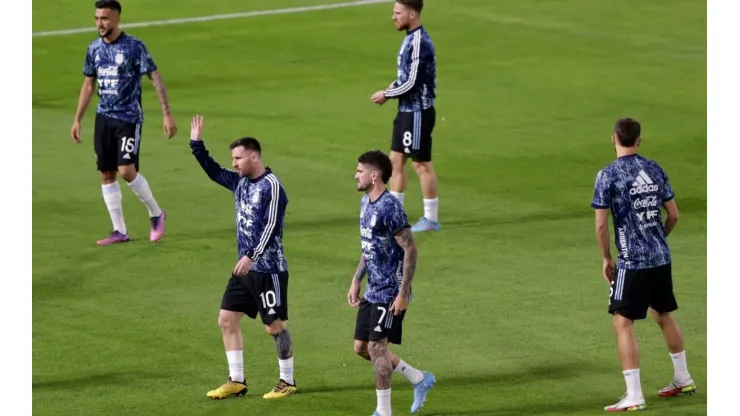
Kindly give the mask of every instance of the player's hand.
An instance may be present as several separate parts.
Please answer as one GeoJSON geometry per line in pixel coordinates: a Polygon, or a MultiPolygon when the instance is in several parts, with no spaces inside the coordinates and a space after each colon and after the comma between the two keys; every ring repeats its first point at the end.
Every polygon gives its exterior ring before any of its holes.
{"type": "Polygon", "coordinates": [[[81,143],[81,125],[79,121],[75,120],[71,128],[70,134],[72,139],[77,143],[81,143]]]}
{"type": "Polygon", "coordinates": [[[387,100],[384,90],[382,90],[375,92],[371,97],[371,101],[375,103],[380,105],[384,104],[387,100]]]}
{"type": "Polygon", "coordinates": [[[241,277],[246,276],[251,269],[253,265],[253,260],[247,256],[243,256],[238,262],[235,267],[233,271],[234,276],[241,277]]]}
{"type": "Polygon", "coordinates": [[[163,118],[163,130],[165,135],[170,139],[175,136],[178,130],[176,124],[172,115],[167,113],[163,118]]]}
{"type": "Polygon", "coordinates": [[[399,294],[394,301],[391,307],[391,311],[392,311],[394,316],[397,316],[401,314],[401,312],[407,309],[409,302],[408,297],[403,296],[399,294]]]}
{"type": "Polygon", "coordinates": [[[616,265],[614,261],[610,258],[606,259],[603,259],[603,276],[608,284],[611,285],[612,279],[616,270],[616,265]]]}
{"type": "Polygon", "coordinates": [[[197,141],[201,140],[202,129],[203,123],[203,117],[196,114],[193,118],[191,122],[191,129],[190,140],[197,141]]]}
{"type": "Polygon", "coordinates": [[[353,307],[359,306],[360,302],[360,282],[356,279],[352,278],[352,283],[347,296],[349,305],[353,307]]]}

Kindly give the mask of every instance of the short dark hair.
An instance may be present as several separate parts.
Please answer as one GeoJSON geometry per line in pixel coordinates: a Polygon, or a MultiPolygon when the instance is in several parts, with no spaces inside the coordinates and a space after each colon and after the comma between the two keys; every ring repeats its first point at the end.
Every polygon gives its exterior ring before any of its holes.
{"type": "Polygon", "coordinates": [[[424,4],[423,0],[396,0],[396,2],[410,8],[420,14],[422,11],[424,4]]]}
{"type": "Polygon", "coordinates": [[[236,140],[230,144],[229,149],[232,150],[239,146],[243,147],[247,150],[251,150],[255,151],[261,155],[261,146],[259,142],[256,138],[250,137],[243,137],[236,140]]]}
{"type": "Polygon", "coordinates": [[[641,126],[639,122],[631,118],[621,118],[615,123],[614,132],[616,135],[620,145],[623,147],[633,147],[640,137],[641,131],[641,126]]]}
{"type": "Polygon", "coordinates": [[[106,8],[117,11],[120,14],[122,10],[122,7],[118,0],[97,0],[95,4],[96,9],[102,9],[106,8]]]}
{"type": "Polygon", "coordinates": [[[358,163],[371,166],[381,171],[381,176],[383,183],[388,183],[389,180],[392,174],[392,164],[390,158],[386,154],[379,150],[364,152],[358,159],[358,163]]]}

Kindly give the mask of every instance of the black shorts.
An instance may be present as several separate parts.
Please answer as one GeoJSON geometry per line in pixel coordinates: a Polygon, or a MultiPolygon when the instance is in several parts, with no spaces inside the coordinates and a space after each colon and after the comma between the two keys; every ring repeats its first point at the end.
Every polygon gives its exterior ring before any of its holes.
{"type": "Polygon", "coordinates": [[[360,303],[356,321],[355,334],[354,339],[360,341],[380,341],[387,338],[390,343],[400,345],[402,341],[402,323],[405,316],[406,310],[402,311],[398,316],[394,316],[390,310],[392,303],[384,304],[374,304],[363,298],[360,303]]]}
{"type": "Polygon", "coordinates": [[[392,151],[400,152],[418,162],[428,162],[432,160],[432,134],[436,121],[436,111],[434,107],[425,110],[414,112],[399,112],[394,120],[392,141],[391,146],[392,151]]]}
{"type": "Polygon", "coordinates": [[[94,146],[97,162],[97,169],[100,171],[116,171],[118,166],[134,164],[137,172],[139,168],[139,154],[142,124],[135,124],[96,113],[94,139],[94,146]]]}
{"type": "Polygon", "coordinates": [[[610,298],[608,311],[611,315],[616,313],[632,320],[646,319],[647,311],[649,307],[660,313],[669,313],[678,309],[673,290],[671,264],[667,264],[659,267],[635,270],[617,269],[610,288],[610,298]]]}
{"type": "Polygon", "coordinates": [[[247,275],[243,277],[232,276],[227,285],[221,303],[221,309],[230,311],[243,312],[252,319],[256,319],[258,311],[264,324],[269,325],[278,319],[288,321],[288,272],[268,274],[249,271],[247,275]]]}

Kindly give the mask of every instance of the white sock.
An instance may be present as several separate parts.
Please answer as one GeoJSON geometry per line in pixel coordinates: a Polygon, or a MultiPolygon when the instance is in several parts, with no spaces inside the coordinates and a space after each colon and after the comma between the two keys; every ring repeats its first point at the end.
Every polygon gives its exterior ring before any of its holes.
{"type": "Polygon", "coordinates": [[[392,416],[391,401],[391,390],[390,388],[386,390],[376,390],[377,398],[377,406],[376,411],[382,416],[392,416]]]}
{"type": "Polygon", "coordinates": [[[680,385],[687,384],[691,381],[691,377],[688,371],[685,353],[685,350],[681,352],[674,354],[671,353],[670,355],[672,359],[674,367],[674,381],[680,385]]]}
{"type": "Polygon", "coordinates": [[[149,217],[158,217],[162,212],[153,196],[147,181],[140,172],[134,180],[129,183],[128,184],[130,188],[141,200],[146,206],[149,212],[149,217]]]}
{"type": "Polygon", "coordinates": [[[279,358],[280,378],[289,384],[294,385],[293,372],[293,357],[284,360],[279,358]]]}
{"type": "Polygon", "coordinates": [[[127,230],[124,219],[122,209],[122,193],[118,181],[111,184],[103,184],[102,187],[103,197],[111,218],[114,230],[119,232],[124,235],[127,234],[127,230]]]}
{"type": "Polygon", "coordinates": [[[398,199],[401,203],[403,206],[404,200],[404,193],[402,192],[399,193],[399,192],[390,191],[390,193],[398,199]]]}
{"type": "Polygon", "coordinates": [[[420,371],[409,365],[405,362],[399,358],[399,363],[397,367],[392,372],[403,375],[413,386],[419,383],[423,380],[423,373],[420,371]]]}
{"type": "Polygon", "coordinates": [[[234,351],[226,351],[229,368],[230,377],[232,381],[244,382],[245,380],[243,365],[243,350],[236,350],[234,351]]]}
{"type": "Polygon", "coordinates": [[[424,217],[431,221],[438,222],[438,197],[433,199],[423,199],[424,209],[424,217]]]}
{"type": "Polygon", "coordinates": [[[626,399],[629,404],[632,404],[640,402],[644,400],[643,393],[641,387],[639,369],[634,369],[630,370],[623,371],[627,388],[627,397],[626,399]]]}

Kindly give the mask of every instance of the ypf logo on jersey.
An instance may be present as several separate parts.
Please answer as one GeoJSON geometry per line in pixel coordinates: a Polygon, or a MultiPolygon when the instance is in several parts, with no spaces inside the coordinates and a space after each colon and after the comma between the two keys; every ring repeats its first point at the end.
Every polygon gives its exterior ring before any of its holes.
{"type": "Polygon", "coordinates": [[[638,174],[635,181],[632,185],[630,192],[631,195],[636,195],[651,192],[656,192],[659,190],[659,186],[654,184],[652,180],[646,173],[643,169],[638,174]]]}

